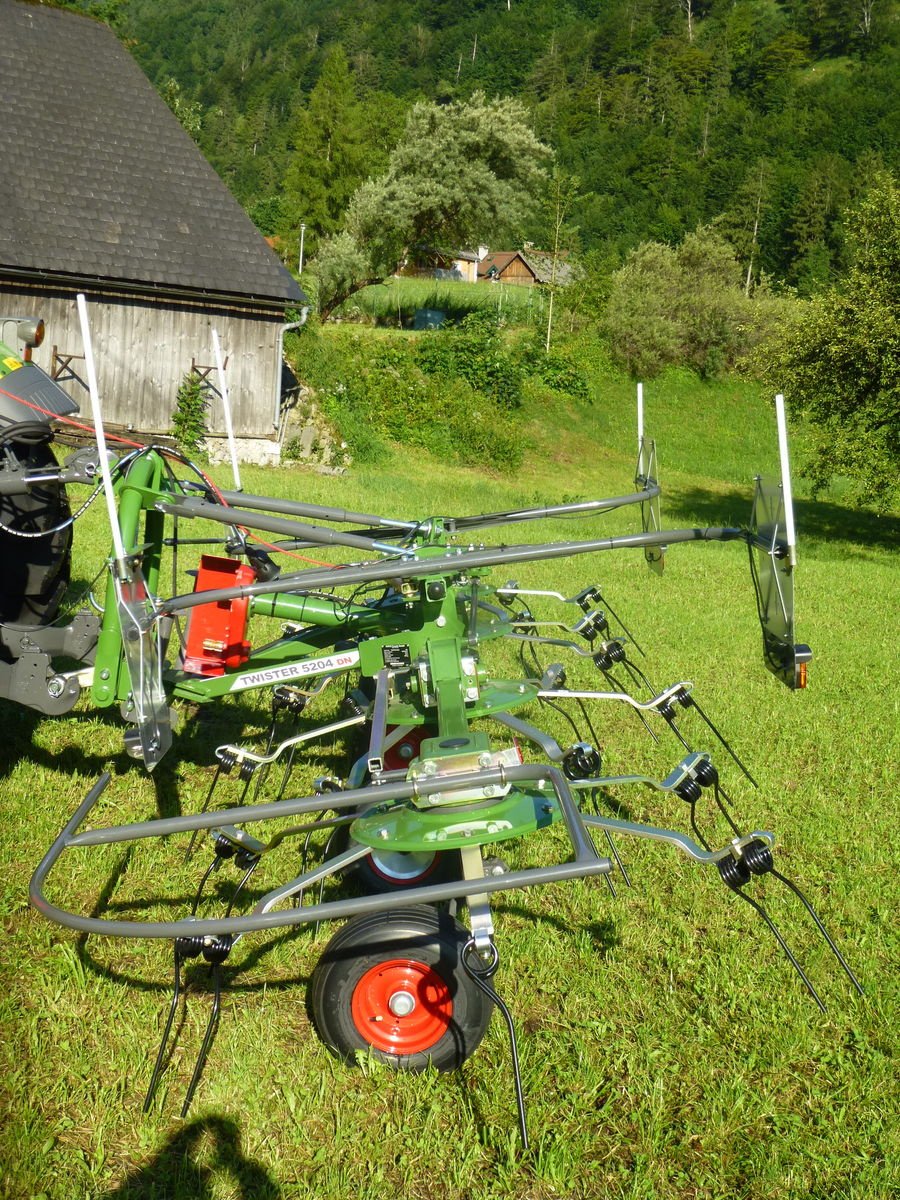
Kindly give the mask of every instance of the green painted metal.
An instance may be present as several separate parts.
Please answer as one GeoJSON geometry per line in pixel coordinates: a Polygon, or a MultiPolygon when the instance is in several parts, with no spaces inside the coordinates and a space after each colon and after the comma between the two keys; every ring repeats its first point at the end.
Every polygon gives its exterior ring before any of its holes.
{"type": "MultiPolygon", "coordinates": [[[[166,475],[163,459],[155,451],[138,458],[131,466],[126,476],[116,483],[119,523],[126,555],[140,554],[146,583],[152,594],[158,594],[164,520],[162,514],[155,512],[153,506],[164,490],[163,481],[166,475]],[[145,518],[143,539],[141,535],[141,516],[145,518]]],[[[127,699],[131,690],[131,681],[122,650],[122,635],[117,611],[115,581],[110,571],[106,589],[104,614],[95,659],[92,699],[98,707],[107,707],[127,699]]]]}
{"type": "Polygon", "coordinates": [[[502,798],[491,799],[484,808],[472,803],[464,812],[459,806],[421,809],[409,804],[379,807],[356,819],[350,827],[351,837],[374,850],[413,852],[445,850],[495,843],[527,835],[552,824],[561,818],[557,802],[550,792],[514,789],[502,798]]]}

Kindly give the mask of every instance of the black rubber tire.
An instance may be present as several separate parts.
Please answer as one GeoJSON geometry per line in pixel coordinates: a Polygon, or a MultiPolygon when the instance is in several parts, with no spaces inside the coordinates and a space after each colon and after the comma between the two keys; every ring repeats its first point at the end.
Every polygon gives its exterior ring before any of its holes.
{"type": "Polygon", "coordinates": [[[313,972],[308,995],[308,1010],[319,1037],[330,1050],[352,1064],[358,1051],[370,1052],[379,1060],[396,1069],[416,1072],[432,1066],[441,1071],[455,1070],[474,1052],[487,1030],[494,1005],[466,973],[460,960],[469,932],[445,912],[423,905],[411,905],[385,913],[375,913],[353,918],[331,939],[313,972]],[[381,972],[401,980],[406,969],[432,989],[415,993],[416,1009],[408,1016],[392,1017],[379,998],[384,990],[381,972]],[[403,1053],[384,1048],[393,1040],[403,1053]]]}
{"type": "MultiPolygon", "coordinates": [[[[21,538],[0,528],[0,622],[27,625],[48,624],[56,615],[70,579],[72,532],[70,525],[58,532],[42,538],[21,538]]],[[[48,485],[29,489],[27,494],[19,496],[0,496],[0,526],[30,532],[52,529],[69,519],[70,510],[64,486],[48,485]]],[[[0,445],[0,475],[8,471],[11,456],[26,470],[31,471],[57,465],[48,443],[12,442],[0,445]]]]}

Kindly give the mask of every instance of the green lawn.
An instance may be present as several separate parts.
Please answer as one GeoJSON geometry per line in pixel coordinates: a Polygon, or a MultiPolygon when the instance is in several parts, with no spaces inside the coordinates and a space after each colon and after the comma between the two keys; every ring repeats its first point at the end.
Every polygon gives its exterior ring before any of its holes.
{"type": "MultiPolygon", "coordinates": [[[[150,1114],[140,1112],[171,988],[171,947],[82,937],[46,923],[26,905],[27,879],[52,840],[103,768],[115,776],[96,819],[102,824],[200,808],[209,783],[214,746],[239,735],[261,740],[267,712],[249,702],[186,715],[175,747],[151,780],[122,754],[119,721],[84,708],[56,721],[5,704],[2,789],[6,826],[0,858],[4,939],[0,943],[0,1196],[254,1200],[357,1196],[444,1200],[609,1196],[645,1200],[887,1200],[900,1189],[900,1117],[896,1076],[898,967],[895,774],[898,757],[897,519],[857,513],[832,499],[799,502],[798,633],[816,652],[807,692],[788,693],[763,668],[745,552],[739,546],[675,546],[660,579],[629,551],[526,566],[515,572],[521,584],[572,593],[596,582],[646,650],[653,681],[693,680],[699,701],[747,762],[761,786],[750,788],[699,725],[690,726],[697,747],[712,751],[741,824],[778,833],[777,864],[809,894],[867,988],[864,1000],[853,995],[796,900],[770,879],[756,885],[829,1005],[820,1015],[756,915],[706,870],[655,844],[618,841],[634,885],[612,898],[602,880],[501,895],[494,908],[502,962],[496,984],[517,1019],[533,1150],[519,1154],[506,1036],[498,1015],[479,1049],[457,1075],[396,1075],[372,1062],[351,1069],[330,1056],[313,1035],[304,1004],[306,983],[331,930],[243,939],[228,962],[221,1026],[188,1120],[177,1118],[208,1013],[207,977],[196,967],[178,1044],[150,1114]]],[[[522,427],[533,446],[516,478],[449,468],[418,452],[336,477],[297,471],[242,471],[245,488],[407,516],[492,509],[542,499],[628,492],[634,461],[633,389],[600,372],[591,406],[522,413],[522,427]]],[[[648,431],[660,438],[665,525],[745,520],[756,469],[775,465],[767,404],[756,391],[735,384],[704,388],[673,375],[646,389],[648,431]]],[[[157,843],[72,860],[55,878],[53,896],[89,911],[143,902],[146,915],[182,913],[208,857],[184,864],[184,845],[157,843]]],[[[608,771],[665,774],[684,752],[670,735],[655,746],[636,721],[605,707],[594,716],[608,771]]],[[[635,513],[502,531],[507,540],[597,536],[634,527],[635,513]]],[[[621,789],[611,798],[635,818],[687,828],[687,807],[654,791],[621,789]]],[[[99,504],[78,532],[77,579],[91,580],[106,542],[99,504]]],[[[304,761],[297,783],[339,767],[339,747],[326,746],[304,761]]],[[[512,865],[531,861],[557,832],[503,848],[512,865]]],[[[568,680],[596,686],[597,675],[575,665],[568,680]]],[[[546,725],[563,741],[573,735],[551,712],[546,725]]],[[[279,868],[296,871],[296,851],[288,848],[279,868]]]]}

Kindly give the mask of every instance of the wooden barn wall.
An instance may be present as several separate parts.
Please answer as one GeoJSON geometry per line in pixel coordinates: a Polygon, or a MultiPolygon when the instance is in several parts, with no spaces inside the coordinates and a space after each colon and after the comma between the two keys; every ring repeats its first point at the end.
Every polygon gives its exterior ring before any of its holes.
{"type": "Polygon", "coordinates": [[[521,260],[516,259],[511,262],[499,273],[499,279],[506,283],[521,285],[532,285],[535,281],[534,275],[529,269],[521,260]]]}
{"type": "MultiPolygon", "coordinates": [[[[202,367],[213,367],[208,380],[216,387],[217,377],[211,331],[218,330],[236,436],[273,437],[276,386],[280,387],[281,367],[276,360],[278,327],[283,321],[281,314],[160,301],[149,298],[106,295],[86,290],[92,343],[104,420],[148,433],[169,433],[177,391],[193,360],[202,367]]],[[[29,289],[0,281],[0,315],[43,316],[47,329],[44,344],[34,352],[34,362],[51,374],[54,346],[60,355],[83,355],[82,338],[74,291],[29,289]]],[[[58,380],[87,416],[90,409],[84,360],[74,359],[70,368],[80,379],[58,380]]],[[[211,393],[208,424],[211,433],[224,433],[222,406],[218,396],[211,393]]]]}

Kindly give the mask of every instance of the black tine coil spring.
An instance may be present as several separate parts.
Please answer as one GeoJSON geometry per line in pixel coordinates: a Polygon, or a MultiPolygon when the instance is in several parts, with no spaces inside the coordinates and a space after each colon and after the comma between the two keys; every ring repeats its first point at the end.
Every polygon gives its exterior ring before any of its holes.
{"type": "Polygon", "coordinates": [[[233,858],[236,852],[236,848],[232,841],[223,834],[218,834],[214,843],[214,850],[217,857],[221,859],[228,859],[233,858]]]}
{"type": "Polygon", "coordinates": [[[754,839],[744,848],[743,858],[752,874],[761,875],[774,870],[774,862],[771,848],[759,839],[754,839]]]}
{"type": "Polygon", "coordinates": [[[626,651],[623,643],[616,638],[607,643],[607,648],[613,662],[617,662],[624,661],[626,657],[626,651]]]}
{"type": "Polygon", "coordinates": [[[730,855],[720,860],[717,864],[720,876],[727,886],[734,890],[739,890],[751,879],[751,871],[743,855],[738,859],[730,855]]]}
{"type": "Polygon", "coordinates": [[[702,793],[701,785],[695,779],[687,778],[674,789],[676,794],[685,801],[692,804],[696,802],[700,797],[702,793]]]}
{"type": "Polygon", "coordinates": [[[236,752],[230,748],[221,748],[218,754],[221,771],[227,774],[232,770],[238,760],[238,756],[236,752]]]}
{"type": "Polygon", "coordinates": [[[200,936],[182,936],[175,939],[175,950],[177,955],[181,958],[198,958],[203,951],[204,938],[200,936]]]}
{"type": "Polygon", "coordinates": [[[676,698],[679,704],[684,708],[688,708],[694,705],[694,702],[693,698],[686,688],[680,688],[676,694],[676,698]]]}
{"type": "Polygon", "coordinates": [[[590,743],[576,743],[564,755],[562,762],[564,774],[571,780],[596,776],[601,772],[601,755],[590,743]]]}
{"type": "Polygon", "coordinates": [[[204,943],[202,950],[203,957],[209,964],[220,964],[226,960],[232,950],[233,940],[232,935],[220,935],[203,939],[204,943]]]}
{"type": "Polygon", "coordinates": [[[718,772],[714,765],[708,760],[704,759],[697,763],[694,769],[694,774],[697,781],[702,787],[706,787],[714,785],[719,780],[718,772]]]}
{"type": "Polygon", "coordinates": [[[243,760],[240,764],[239,777],[242,782],[247,782],[252,778],[257,768],[260,764],[254,762],[250,760],[243,760]]]}

